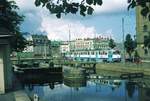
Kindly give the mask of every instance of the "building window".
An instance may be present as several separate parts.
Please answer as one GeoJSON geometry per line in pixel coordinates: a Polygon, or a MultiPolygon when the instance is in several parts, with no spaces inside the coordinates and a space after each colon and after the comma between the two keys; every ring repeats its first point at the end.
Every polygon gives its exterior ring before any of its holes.
{"type": "Polygon", "coordinates": [[[148,27],[149,26],[145,25],[143,27],[143,32],[147,32],[148,27]]]}

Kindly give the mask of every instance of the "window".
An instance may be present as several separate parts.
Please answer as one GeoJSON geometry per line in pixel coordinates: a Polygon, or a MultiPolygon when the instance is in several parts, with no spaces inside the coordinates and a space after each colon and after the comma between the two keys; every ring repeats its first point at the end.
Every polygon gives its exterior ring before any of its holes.
{"type": "Polygon", "coordinates": [[[143,28],[143,32],[147,32],[147,28],[148,29],[147,25],[144,25],[143,28]]]}

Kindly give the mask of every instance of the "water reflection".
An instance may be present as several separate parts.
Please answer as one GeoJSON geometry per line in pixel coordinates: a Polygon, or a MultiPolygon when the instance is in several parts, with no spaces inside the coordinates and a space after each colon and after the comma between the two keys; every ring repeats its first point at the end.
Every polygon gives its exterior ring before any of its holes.
{"type": "Polygon", "coordinates": [[[127,86],[125,86],[129,97],[132,98],[134,93],[135,93],[136,90],[137,92],[137,87],[136,83],[132,82],[128,81],[130,82],[126,82],[125,85],[127,86]]]}
{"type": "MultiPolygon", "coordinates": [[[[49,82],[45,84],[42,85],[34,84],[27,85],[25,88],[27,92],[31,94],[36,93],[40,98],[41,99],[45,101],[150,101],[149,94],[150,96],[150,88],[144,88],[138,85],[138,84],[131,81],[119,80],[94,80],[90,79],[88,80],[84,79],[80,81],[79,79],[62,79],[62,81],[61,83],[56,81],[57,82],[49,82]],[[31,89],[33,90],[30,90],[31,89]]],[[[59,79],[58,81],[60,81],[59,79]]]]}
{"type": "Polygon", "coordinates": [[[29,75],[31,76],[24,75],[20,75],[21,79],[21,83],[22,82],[27,93],[33,97],[34,94],[37,94],[42,101],[150,101],[150,78],[143,79],[139,80],[120,80],[115,78],[105,79],[96,78],[92,79],[93,78],[87,78],[84,70],[80,70],[76,69],[76,70],[66,70],[64,74],[58,75],[47,75],[43,74],[35,76],[36,75],[29,75]]]}

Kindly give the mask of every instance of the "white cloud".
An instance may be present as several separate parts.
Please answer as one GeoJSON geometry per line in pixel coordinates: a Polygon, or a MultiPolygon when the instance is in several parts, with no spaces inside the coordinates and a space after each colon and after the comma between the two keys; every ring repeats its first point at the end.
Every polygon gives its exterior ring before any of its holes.
{"type": "Polygon", "coordinates": [[[60,19],[58,19],[54,16],[56,15],[50,15],[48,11],[47,10],[40,7],[39,8],[34,6],[34,2],[29,0],[16,0],[16,1],[20,8],[21,12],[25,14],[27,20],[30,21],[31,25],[28,25],[32,27],[32,23],[36,23],[37,22],[32,22],[32,20],[34,21],[39,18],[39,19],[41,22],[38,28],[33,30],[32,32],[36,33],[37,32],[42,32],[47,33],[49,39],[56,40],[69,40],[69,30],[70,28],[71,39],[79,38],[94,37],[94,33],[96,33],[95,28],[92,26],[88,27],[80,23],[80,21],[75,22],[71,20],[66,20],[62,18],[60,19]]]}
{"type": "MultiPolygon", "coordinates": [[[[93,6],[94,10],[95,8],[95,13],[106,13],[119,12],[125,10],[127,10],[127,5],[128,7],[127,0],[103,0],[103,2],[102,6],[98,6],[97,4],[97,6],[93,6]]],[[[35,6],[34,3],[35,0],[15,0],[17,4],[21,9],[21,10],[25,12],[26,11],[39,10],[44,9],[44,10],[47,8],[43,7],[45,8],[37,7],[35,6]]],[[[75,1],[82,1],[80,0],[72,0],[75,1]]]]}
{"type": "Polygon", "coordinates": [[[51,17],[43,16],[42,19],[43,17],[42,21],[40,31],[45,32],[48,34],[48,38],[54,40],[69,40],[69,30],[70,32],[71,40],[76,38],[80,38],[93,37],[96,32],[94,27],[87,27],[82,24],[79,22],[73,22],[69,20],[60,19],[54,18],[56,17],[51,17]]]}
{"type": "MultiPolygon", "coordinates": [[[[17,4],[20,8],[22,14],[23,13],[26,17],[25,22],[30,22],[30,25],[26,26],[22,26],[25,27],[31,27],[32,30],[32,25],[38,24],[38,27],[34,28],[32,32],[36,33],[37,32],[42,32],[47,33],[49,39],[62,40],[69,40],[69,29],[70,29],[71,37],[71,39],[80,38],[90,37],[94,37],[94,34],[97,33],[95,27],[93,26],[86,26],[80,22],[80,20],[66,19],[63,18],[59,19],[56,18],[55,15],[50,15],[47,9],[45,8],[40,7],[36,7],[34,4],[34,0],[15,0],[17,4]],[[38,23],[36,22],[37,20],[38,22],[38,23]],[[70,25],[70,28],[69,27],[70,25]]],[[[127,8],[127,0],[103,0],[103,5],[101,6],[95,6],[95,12],[98,13],[106,13],[119,12],[127,8]]],[[[105,32],[108,33],[109,31],[109,35],[112,35],[112,30],[109,30],[105,32]]]]}
{"type": "Polygon", "coordinates": [[[127,10],[127,5],[128,7],[127,0],[103,0],[103,2],[102,6],[93,6],[94,10],[95,8],[95,13],[110,13],[119,12],[125,10],[127,10]]]}
{"type": "Polygon", "coordinates": [[[15,0],[15,1],[19,7],[21,11],[26,12],[33,11],[34,10],[35,11],[40,9],[34,5],[34,1],[36,0],[15,0]]]}

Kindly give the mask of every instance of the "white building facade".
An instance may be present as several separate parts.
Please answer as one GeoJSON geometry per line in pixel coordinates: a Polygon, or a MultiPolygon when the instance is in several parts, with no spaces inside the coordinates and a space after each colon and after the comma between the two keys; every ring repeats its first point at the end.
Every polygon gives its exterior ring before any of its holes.
{"type": "MultiPolygon", "coordinates": [[[[114,51],[115,50],[111,50],[109,46],[109,41],[111,38],[109,35],[108,37],[104,36],[105,37],[100,36],[100,37],[93,38],[79,39],[74,40],[61,45],[61,53],[65,54],[65,56],[71,58],[75,60],[84,60],[82,61],[87,60],[85,61],[90,60],[95,60],[93,61],[104,59],[102,60],[107,59],[108,59],[108,53],[110,53],[110,50],[113,55],[114,51]]],[[[111,57],[117,58],[121,58],[120,55],[115,55],[111,57]]]]}

